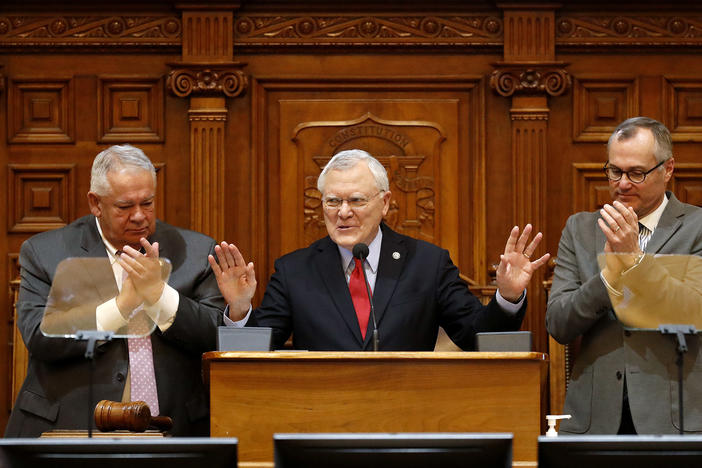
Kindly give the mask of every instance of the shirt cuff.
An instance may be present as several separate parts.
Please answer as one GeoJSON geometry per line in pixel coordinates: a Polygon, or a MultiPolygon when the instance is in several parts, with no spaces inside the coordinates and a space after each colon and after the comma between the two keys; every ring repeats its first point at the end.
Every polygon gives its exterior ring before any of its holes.
{"type": "Polygon", "coordinates": [[[245,317],[238,321],[234,321],[230,319],[228,314],[229,310],[229,306],[227,305],[224,311],[224,315],[223,317],[225,326],[236,328],[243,328],[246,324],[251,314],[252,310],[252,306],[250,305],[249,309],[245,317]]]}
{"type": "Polygon", "coordinates": [[[96,329],[99,331],[111,331],[115,332],[121,328],[127,325],[128,322],[124,318],[118,308],[116,302],[116,298],[113,298],[106,302],[96,307],[96,329]]]}
{"type": "Polygon", "coordinates": [[[523,304],[526,297],[526,288],[519,299],[517,303],[513,303],[503,298],[498,289],[496,295],[496,300],[498,304],[503,310],[506,314],[511,315],[516,315],[521,308],[523,304]]]}
{"type": "Polygon", "coordinates": [[[174,322],[179,303],[179,294],[174,288],[167,284],[164,287],[164,288],[161,296],[157,302],[150,306],[144,306],[144,309],[147,314],[159,328],[164,333],[174,322]]]}

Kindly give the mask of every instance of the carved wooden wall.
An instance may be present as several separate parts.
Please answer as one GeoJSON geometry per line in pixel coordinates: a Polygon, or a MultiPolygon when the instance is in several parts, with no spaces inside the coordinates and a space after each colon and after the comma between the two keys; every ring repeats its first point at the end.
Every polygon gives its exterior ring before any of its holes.
{"type": "MultiPolygon", "coordinates": [[[[257,267],[260,299],[275,258],[324,234],[315,180],[321,166],[338,150],[356,147],[375,153],[389,170],[394,197],[387,221],[399,231],[446,247],[477,294],[486,297],[493,293],[494,268],[511,226],[531,222],[546,235],[540,252],[556,253],[560,232],[569,213],[594,209],[610,199],[602,169],[605,141],[618,122],[632,115],[647,115],[665,122],[674,134],[676,163],[671,189],[684,201],[702,206],[702,65],[697,58],[702,47],[702,10],[693,2],[676,2],[676,8],[579,1],[554,4],[440,0],[431,3],[361,0],[348,5],[320,0],[290,2],[275,0],[180,2],[166,0],[124,1],[105,9],[89,1],[72,1],[70,7],[42,0],[26,2],[11,0],[0,5],[0,180],[5,181],[0,218],[8,220],[0,233],[0,281],[9,293],[0,295],[0,341],[4,349],[0,354],[0,430],[4,426],[12,400],[13,376],[22,377],[20,346],[13,346],[13,303],[18,284],[20,243],[32,234],[64,225],[88,212],[85,198],[93,156],[111,144],[127,142],[141,146],[158,166],[158,210],[163,220],[237,243],[257,267]]],[[[546,297],[542,284],[549,274],[544,268],[531,283],[525,328],[534,332],[536,350],[549,351],[543,321],[546,297]]]]}

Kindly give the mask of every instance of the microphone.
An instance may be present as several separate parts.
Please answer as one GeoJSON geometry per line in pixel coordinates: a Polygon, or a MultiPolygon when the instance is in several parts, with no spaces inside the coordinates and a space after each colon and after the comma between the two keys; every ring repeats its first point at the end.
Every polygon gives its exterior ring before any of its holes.
{"type": "Polygon", "coordinates": [[[373,340],[373,350],[378,352],[378,331],[373,302],[371,293],[365,270],[363,267],[363,263],[369,253],[369,249],[367,245],[363,243],[357,243],[353,248],[352,252],[354,257],[361,260],[362,270],[370,305],[370,314],[372,319],[373,325],[372,342],[373,340]]]}

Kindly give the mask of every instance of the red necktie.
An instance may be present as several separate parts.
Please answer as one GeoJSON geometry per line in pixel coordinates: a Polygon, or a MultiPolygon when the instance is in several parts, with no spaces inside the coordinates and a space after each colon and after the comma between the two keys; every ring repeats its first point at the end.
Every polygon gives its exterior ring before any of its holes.
{"type": "Polygon", "coordinates": [[[364,276],[362,271],[363,267],[360,259],[354,259],[355,263],[355,266],[350,278],[349,285],[351,296],[358,320],[363,339],[365,339],[370,313],[370,303],[366,287],[364,276]]]}

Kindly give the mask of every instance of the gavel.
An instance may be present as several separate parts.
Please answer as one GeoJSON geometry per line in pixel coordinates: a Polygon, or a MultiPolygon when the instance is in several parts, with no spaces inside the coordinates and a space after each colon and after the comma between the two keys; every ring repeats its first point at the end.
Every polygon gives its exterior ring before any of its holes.
{"type": "Polygon", "coordinates": [[[129,430],[135,432],[144,432],[148,427],[152,426],[162,430],[167,430],[172,428],[173,423],[171,417],[161,416],[156,416],[152,417],[150,409],[145,401],[134,401],[125,403],[106,400],[102,400],[95,406],[94,416],[96,427],[101,431],[106,432],[116,430],[129,430]]]}

